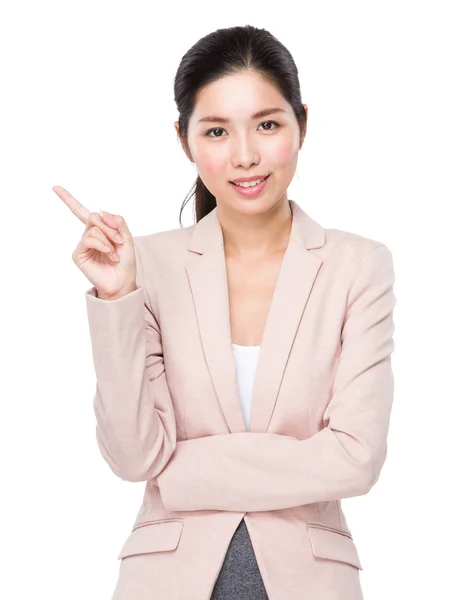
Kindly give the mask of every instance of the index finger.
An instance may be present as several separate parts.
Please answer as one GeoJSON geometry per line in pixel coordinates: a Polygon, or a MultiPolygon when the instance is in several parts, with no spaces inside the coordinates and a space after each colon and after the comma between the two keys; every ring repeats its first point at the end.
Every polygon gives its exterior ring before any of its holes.
{"type": "Polygon", "coordinates": [[[67,190],[60,186],[54,186],[52,189],[63,201],[78,218],[85,224],[87,224],[91,212],[87,209],[68,192],[67,190]]]}

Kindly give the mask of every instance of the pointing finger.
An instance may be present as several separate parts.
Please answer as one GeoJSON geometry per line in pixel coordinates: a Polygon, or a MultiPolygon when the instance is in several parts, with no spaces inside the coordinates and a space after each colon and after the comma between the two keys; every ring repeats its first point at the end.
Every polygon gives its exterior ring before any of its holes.
{"type": "Polygon", "coordinates": [[[87,209],[68,192],[67,190],[60,186],[54,186],[52,189],[59,197],[70,209],[73,213],[77,217],[85,224],[87,223],[91,212],[87,209]]]}

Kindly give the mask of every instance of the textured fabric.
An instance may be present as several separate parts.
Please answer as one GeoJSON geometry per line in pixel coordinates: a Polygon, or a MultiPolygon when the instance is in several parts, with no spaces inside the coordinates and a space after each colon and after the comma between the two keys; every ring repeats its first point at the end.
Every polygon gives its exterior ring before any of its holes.
{"type": "Polygon", "coordinates": [[[124,481],[144,482],[144,493],[133,525],[118,557],[121,561],[114,600],[209,600],[236,528],[244,517],[268,597],[273,600],[361,600],[360,559],[340,499],[367,494],[377,481],[386,458],[388,429],[394,389],[391,361],[393,346],[394,271],[391,251],[380,242],[347,232],[323,227],[291,200],[292,220],[289,242],[281,264],[263,333],[252,394],[250,428],[246,429],[237,383],[229,314],[229,294],[223,233],[216,208],[192,226],[133,238],[137,263],[137,289],[113,301],[99,299],[92,287],[86,296],[96,380],[94,403],[97,442],[102,456],[115,474],[124,481]]]}
{"type": "Polygon", "coordinates": [[[268,600],[268,596],[259,570],[249,534],[249,533],[243,518],[234,534],[227,551],[223,565],[217,579],[211,596],[211,600],[268,600]]]}

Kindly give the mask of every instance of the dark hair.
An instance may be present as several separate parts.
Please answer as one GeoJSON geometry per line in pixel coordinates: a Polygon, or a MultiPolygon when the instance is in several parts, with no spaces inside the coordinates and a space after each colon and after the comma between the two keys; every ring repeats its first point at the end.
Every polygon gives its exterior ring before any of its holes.
{"type": "MultiPolygon", "coordinates": [[[[267,30],[245,25],[218,29],[202,38],[188,50],[182,58],[174,80],[174,98],[179,115],[179,136],[187,154],[189,154],[187,141],[188,123],[195,106],[197,93],[206,85],[224,76],[248,70],[264,77],[277,88],[293,109],[298,120],[302,135],[306,134],[306,113],[302,103],[297,67],[290,53],[284,45],[267,30]]],[[[191,196],[195,195],[195,203],[196,223],[216,207],[216,197],[207,189],[199,175],[195,183],[184,201],[180,210],[180,226],[182,226],[181,217],[183,209],[191,196]]]]}

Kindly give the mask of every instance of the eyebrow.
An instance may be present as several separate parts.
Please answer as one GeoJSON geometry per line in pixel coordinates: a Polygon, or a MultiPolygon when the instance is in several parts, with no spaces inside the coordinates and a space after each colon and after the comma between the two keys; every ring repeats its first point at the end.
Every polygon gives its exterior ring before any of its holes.
{"type": "MultiPolygon", "coordinates": [[[[251,119],[256,119],[264,117],[276,113],[281,113],[286,111],[281,108],[267,108],[269,109],[264,109],[255,113],[251,117],[251,119]]],[[[231,121],[227,118],[216,116],[210,116],[199,119],[197,123],[204,122],[209,122],[228,123],[231,121]]]]}

